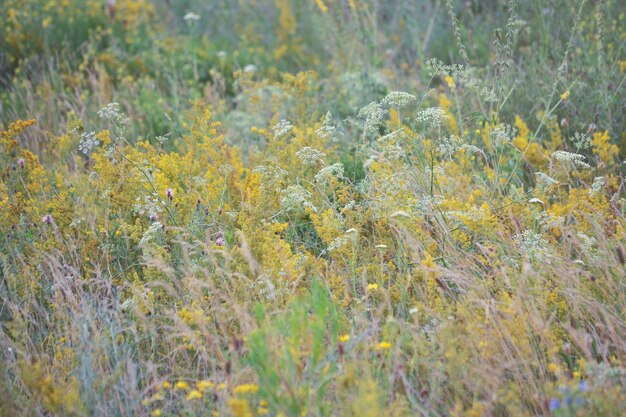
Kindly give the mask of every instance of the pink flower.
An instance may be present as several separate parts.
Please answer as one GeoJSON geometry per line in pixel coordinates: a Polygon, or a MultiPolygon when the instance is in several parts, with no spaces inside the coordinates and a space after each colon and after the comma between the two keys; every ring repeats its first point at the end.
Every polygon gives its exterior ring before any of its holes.
{"type": "Polygon", "coordinates": [[[150,221],[152,222],[156,222],[158,219],[158,215],[155,213],[151,213],[149,217],[150,221]]]}
{"type": "Polygon", "coordinates": [[[174,195],[174,192],[172,188],[168,188],[166,191],[166,195],[169,200],[172,200],[174,195]]]}
{"type": "Polygon", "coordinates": [[[50,225],[54,223],[53,217],[49,214],[47,214],[43,216],[41,221],[42,221],[43,224],[47,224],[50,225]]]}
{"type": "Polygon", "coordinates": [[[225,245],[225,240],[224,238],[220,236],[215,241],[216,245],[221,247],[225,245]]]}
{"type": "Polygon", "coordinates": [[[20,158],[17,163],[20,168],[24,169],[25,165],[25,160],[24,158],[20,158]]]}

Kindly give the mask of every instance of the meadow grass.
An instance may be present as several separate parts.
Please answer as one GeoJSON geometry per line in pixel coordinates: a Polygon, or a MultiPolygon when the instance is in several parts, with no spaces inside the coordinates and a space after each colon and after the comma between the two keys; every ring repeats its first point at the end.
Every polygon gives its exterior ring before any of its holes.
{"type": "Polygon", "coordinates": [[[623,416],[626,406],[626,6],[622,1],[284,0],[3,0],[0,15],[0,416],[470,416],[623,416]]]}

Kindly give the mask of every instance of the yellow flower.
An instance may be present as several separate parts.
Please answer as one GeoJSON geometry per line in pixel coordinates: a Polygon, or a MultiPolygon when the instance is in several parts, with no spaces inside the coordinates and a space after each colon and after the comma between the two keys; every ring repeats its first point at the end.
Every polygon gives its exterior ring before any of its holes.
{"type": "Polygon", "coordinates": [[[255,384],[243,384],[235,387],[233,390],[234,393],[237,394],[256,393],[258,390],[258,386],[255,384]]]}
{"type": "Polygon", "coordinates": [[[367,289],[371,291],[379,290],[378,289],[378,284],[374,283],[372,284],[368,284],[367,289]]]}
{"type": "Polygon", "coordinates": [[[159,409],[155,409],[151,412],[151,416],[154,417],[158,417],[162,416],[162,411],[159,409]]]}
{"type": "Polygon", "coordinates": [[[201,391],[202,392],[206,391],[206,390],[211,388],[215,385],[209,380],[201,380],[195,385],[197,385],[197,389],[201,391]]]}
{"type": "Polygon", "coordinates": [[[257,413],[260,415],[267,415],[269,414],[269,410],[268,409],[263,407],[259,407],[257,410],[257,413]]]}
{"type": "Polygon", "coordinates": [[[188,400],[201,399],[203,395],[200,391],[196,390],[193,390],[189,392],[186,398],[188,400]]]}
{"type": "Polygon", "coordinates": [[[253,417],[253,411],[251,410],[247,400],[238,398],[233,398],[228,401],[228,405],[231,410],[232,414],[236,417],[253,417]]]}
{"type": "Polygon", "coordinates": [[[170,383],[167,381],[163,381],[162,386],[162,388],[167,389],[171,388],[172,387],[170,383]]]}
{"type": "Polygon", "coordinates": [[[187,390],[188,389],[188,385],[187,383],[183,381],[176,382],[175,389],[183,390],[187,390]]]}
{"type": "Polygon", "coordinates": [[[350,335],[346,334],[342,335],[341,335],[339,339],[340,341],[340,342],[344,343],[350,340],[350,335]]]}
{"type": "Polygon", "coordinates": [[[558,370],[558,366],[556,364],[552,363],[551,362],[548,366],[548,371],[552,373],[556,373],[558,370]]]}
{"type": "Polygon", "coordinates": [[[566,91],[560,96],[563,101],[567,100],[570,95],[570,91],[568,90],[566,91]]]}
{"type": "Polygon", "coordinates": [[[377,351],[390,349],[392,345],[388,342],[384,341],[377,344],[376,349],[377,351]]]}
{"type": "Polygon", "coordinates": [[[445,80],[449,88],[455,88],[455,82],[452,76],[447,75],[446,77],[445,75],[445,80]]]}

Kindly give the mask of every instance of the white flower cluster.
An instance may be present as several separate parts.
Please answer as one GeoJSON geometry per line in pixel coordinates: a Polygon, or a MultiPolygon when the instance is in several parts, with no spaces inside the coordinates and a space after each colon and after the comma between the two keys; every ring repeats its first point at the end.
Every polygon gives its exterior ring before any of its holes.
{"type": "Polygon", "coordinates": [[[274,137],[279,138],[285,135],[290,132],[293,128],[293,126],[290,121],[283,119],[273,126],[274,133],[274,137]]]}
{"type": "Polygon", "coordinates": [[[399,160],[405,157],[406,153],[402,147],[396,144],[391,144],[383,148],[383,155],[389,160],[399,160]]]}
{"type": "Polygon", "coordinates": [[[160,236],[163,226],[159,221],[154,221],[150,226],[144,233],[139,243],[140,246],[144,245],[152,241],[157,240],[160,236]]]}
{"type": "Polygon", "coordinates": [[[320,164],[325,166],[325,160],[323,159],[327,156],[322,152],[318,150],[308,146],[307,146],[296,152],[296,156],[307,166],[314,166],[320,164]]]}
{"type": "Polygon", "coordinates": [[[287,171],[277,166],[270,165],[268,166],[264,165],[260,165],[255,168],[253,172],[261,175],[262,179],[261,187],[265,189],[271,186],[275,186],[280,180],[288,175],[287,171]]]}
{"type": "Polygon", "coordinates": [[[517,129],[507,124],[503,124],[495,127],[490,132],[490,137],[495,143],[499,145],[510,142],[512,138],[517,135],[517,129]]]}
{"type": "Polygon", "coordinates": [[[159,197],[157,193],[154,193],[150,195],[144,195],[143,202],[140,197],[136,197],[136,202],[133,206],[133,212],[138,215],[143,215],[147,214],[150,215],[157,214],[163,211],[163,208],[165,204],[159,197]]]}
{"type": "Polygon", "coordinates": [[[577,151],[586,150],[590,148],[591,146],[591,137],[583,133],[577,132],[576,131],[573,138],[570,138],[570,140],[574,146],[577,150],[577,151]]]}
{"type": "Polygon", "coordinates": [[[488,89],[483,87],[480,92],[480,95],[488,102],[494,102],[498,101],[496,93],[493,89],[488,89]]]}
{"type": "Polygon", "coordinates": [[[554,151],[551,156],[552,159],[563,164],[570,164],[573,168],[587,169],[592,167],[584,161],[585,156],[578,154],[565,151],[554,151]]]}
{"type": "Polygon", "coordinates": [[[416,117],[416,121],[423,123],[431,127],[436,128],[440,128],[444,120],[448,120],[449,116],[443,108],[437,107],[432,107],[426,109],[419,112],[416,117]]]}
{"type": "Polygon", "coordinates": [[[587,235],[581,232],[580,231],[577,235],[581,242],[581,245],[585,251],[592,252],[594,248],[597,244],[597,239],[593,237],[587,235]]]}
{"type": "Polygon", "coordinates": [[[396,130],[391,132],[379,138],[377,141],[384,144],[387,143],[396,143],[406,137],[406,132],[402,129],[398,129],[396,130]]]}
{"type": "Polygon", "coordinates": [[[463,143],[458,137],[454,135],[450,135],[449,137],[443,137],[439,142],[437,147],[437,151],[445,156],[450,157],[456,153],[456,152],[463,147],[463,143]]]}
{"type": "Polygon", "coordinates": [[[86,155],[89,155],[96,148],[100,145],[100,141],[96,138],[96,134],[92,131],[93,132],[84,132],[81,137],[78,148],[80,151],[86,155]]]}
{"type": "Polygon", "coordinates": [[[437,76],[450,76],[467,84],[471,82],[471,76],[472,74],[471,69],[465,66],[457,64],[447,65],[436,59],[431,59],[426,62],[426,66],[428,73],[431,78],[437,76]]]}
{"type": "Polygon", "coordinates": [[[323,183],[327,181],[333,177],[339,178],[343,178],[344,172],[344,167],[342,163],[336,163],[329,166],[323,168],[316,174],[315,179],[318,183],[323,183]]]}
{"type": "Polygon", "coordinates": [[[197,14],[192,12],[188,12],[183,16],[183,20],[188,21],[196,21],[200,19],[200,16],[197,14]]]}
{"type": "Polygon", "coordinates": [[[513,239],[519,250],[525,254],[530,260],[537,261],[544,261],[551,255],[548,246],[548,242],[544,239],[542,235],[530,230],[526,230],[520,234],[515,235],[513,239]]]}
{"type": "Polygon", "coordinates": [[[558,181],[547,175],[541,172],[535,172],[535,176],[537,184],[538,187],[543,189],[548,188],[554,185],[558,184],[558,181]]]}
{"type": "Polygon", "coordinates": [[[243,69],[244,72],[247,73],[254,73],[257,71],[257,67],[256,66],[252,64],[247,64],[243,69]]]}
{"type": "Polygon", "coordinates": [[[415,103],[417,99],[415,96],[409,93],[399,91],[395,91],[388,94],[381,102],[383,105],[391,107],[400,108],[415,103]]]}
{"type": "Polygon", "coordinates": [[[107,104],[104,108],[100,109],[97,113],[100,118],[108,120],[114,123],[119,127],[125,127],[130,124],[130,119],[121,112],[119,103],[115,102],[107,104]]]}
{"type": "Polygon", "coordinates": [[[360,110],[358,114],[358,118],[365,118],[365,123],[363,133],[364,137],[376,137],[379,135],[380,127],[384,124],[388,111],[381,106],[379,102],[372,102],[360,110]]]}
{"type": "Polygon", "coordinates": [[[286,189],[281,192],[280,206],[284,210],[297,210],[305,208],[311,208],[315,211],[318,211],[312,204],[309,200],[312,194],[299,185],[291,185],[286,189]]]}
{"type": "Polygon", "coordinates": [[[599,192],[605,187],[606,183],[605,177],[601,176],[597,177],[595,177],[592,185],[590,189],[589,194],[592,196],[599,192]]]}
{"type": "Polygon", "coordinates": [[[324,118],[322,126],[316,131],[317,135],[324,139],[328,139],[332,141],[337,141],[341,133],[338,129],[333,123],[332,118],[332,114],[329,112],[327,112],[324,118]]]}

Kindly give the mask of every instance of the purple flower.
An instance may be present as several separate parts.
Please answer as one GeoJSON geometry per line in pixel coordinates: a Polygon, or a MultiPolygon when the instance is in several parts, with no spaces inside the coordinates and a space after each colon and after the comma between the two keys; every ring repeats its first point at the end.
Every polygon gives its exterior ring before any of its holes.
{"type": "Polygon", "coordinates": [[[158,220],[158,215],[155,213],[151,213],[149,217],[150,221],[154,223],[155,222],[158,220]]]}
{"type": "Polygon", "coordinates": [[[223,237],[219,236],[215,241],[216,245],[221,247],[225,245],[225,239],[223,237]]]}
{"type": "Polygon", "coordinates": [[[166,191],[166,195],[169,200],[172,200],[174,195],[174,192],[172,188],[168,188],[166,191]]]}
{"type": "Polygon", "coordinates": [[[53,217],[49,214],[47,214],[43,216],[41,220],[43,224],[47,224],[50,225],[54,223],[53,217]]]}
{"type": "Polygon", "coordinates": [[[549,402],[549,409],[550,411],[554,411],[559,408],[560,408],[561,403],[559,399],[557,398],[552,398],[549,402]]]}
{"type": "Polygon", "coordinates": [[[588,389],[588,385],[587,381],[583,380],[579,383],[579,390],[582,392],[586,392],[588,389]]]}
{"type": "Polygon", "coordinates": [[[20,168],[24,169],[25,165],[25,160],[24,158],[20,158],[17,163],[20,168]]]}

